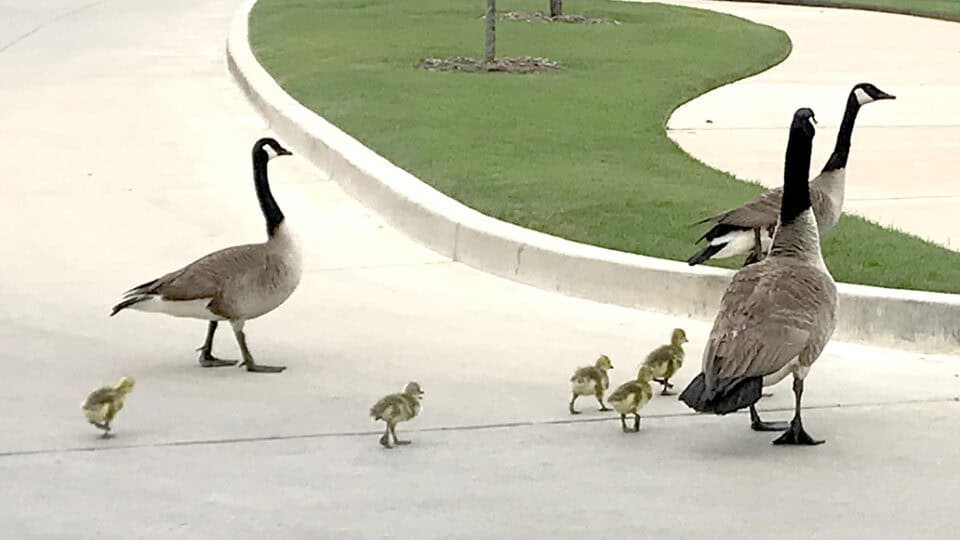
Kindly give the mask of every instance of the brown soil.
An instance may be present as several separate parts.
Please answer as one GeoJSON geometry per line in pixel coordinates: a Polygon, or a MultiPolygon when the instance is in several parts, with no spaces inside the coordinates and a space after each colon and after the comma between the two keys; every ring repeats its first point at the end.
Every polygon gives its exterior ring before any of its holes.
{"type": "Polygon", "coordinates": [[[485,66],[480,59],[467,57],[447,57],[445,58],[425,58],[418,63],[417,67],[433,71],[487,72],[528,73],[544,72],[559,69],[559,65],[556,61],[545,58],[529,57],[498,58],[485,66]]]}
{"type": "Polygon", "coordinates": [[[553,22],[577,24],[620,24],[618,21],[605,18],[598,18],[575,14],[566,14],[555,17],[550,17],[549,14],[542,12],[507,12],[500,14],[500,19],[507,20],[525,22],[544,22],[548,23],[553,22]]]}

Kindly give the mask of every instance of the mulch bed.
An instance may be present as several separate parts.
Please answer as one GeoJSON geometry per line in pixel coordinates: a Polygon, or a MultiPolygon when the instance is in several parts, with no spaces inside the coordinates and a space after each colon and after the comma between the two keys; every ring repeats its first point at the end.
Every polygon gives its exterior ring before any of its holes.
{"type": "Polygon", "coordinates": [[[492,63],[484,64],[481,59],[468,57],[447,57],[445,58],[425,58],[418,63],[417,67],[433,71],[476,72],[536,73],[551,71],[559,69],[559,65],[556,61],[545,58],[535,57],[516,57],[496,58],[492,63]]]}
{"type": "Polygon", "coordinates": [[[498,17],[503,20],[526,22],[542,22],[549,23],[554,22],[576,24],[620,24],[619,21],[603,18],[598,18],[575,14],[564,14],[557,17],[550,17],[546,12],[504,12],[498,17]]]}

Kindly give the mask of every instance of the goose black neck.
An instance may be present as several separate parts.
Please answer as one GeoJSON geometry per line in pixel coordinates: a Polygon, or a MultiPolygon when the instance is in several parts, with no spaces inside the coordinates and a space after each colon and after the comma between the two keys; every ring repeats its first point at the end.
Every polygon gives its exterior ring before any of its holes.
{"type": "Polygon", "coordinates": [[[284,215],[273,196],[270,188],[267,171],[267,166],[268,158],[265,152],[254,152],[253,160],[254,176],[257,197],[266,222],[268,236],[272,237],[284,219],[284,215]]]}
{"type": "Polygon", "coordinates": [[[844,116],[839,130],[836,143],[835,148],[823,170],[825,172],[842,169],[846,167],[850,150],[852,134],[854,126],[859,110],[861,106],[855,94],[851,93],[848,98],[844,116]]]}
{"type": "Polygon", "coordinates": [[[811,207],[809,187],[809,171],[812,148],[812,136],[805,134],[801,125],[791,129],[785,157],[784,176],[784,188],[782,197],[780,218],[782,226],[792,222],[805,211],[811,207]]]}

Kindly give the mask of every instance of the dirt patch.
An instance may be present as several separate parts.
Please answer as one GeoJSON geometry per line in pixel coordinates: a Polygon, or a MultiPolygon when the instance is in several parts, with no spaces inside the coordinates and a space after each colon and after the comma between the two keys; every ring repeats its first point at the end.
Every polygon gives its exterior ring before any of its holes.
{"type": "Polygon", "coordinates": [[[514,57],[498,58],[491,63],[485,64],[479,58],[463,57],[447,57],[445,58],[425,58],[418,62],[417,67],[433,71],[484,72],[535,73],[551,71],[559,69],[559,63],[551,59],[536,57],[514,57]]]}
{"type": "Polygon", "coordinates": [[[504,20],[527,22],[561,23],[580,24],[620,24],[619,21],[603,18],[599,18],[576,14],[566,14],[556,17],[552,17],[548,14],[544,12],[507,12],[500,14],[499,19],[504,20]]]}

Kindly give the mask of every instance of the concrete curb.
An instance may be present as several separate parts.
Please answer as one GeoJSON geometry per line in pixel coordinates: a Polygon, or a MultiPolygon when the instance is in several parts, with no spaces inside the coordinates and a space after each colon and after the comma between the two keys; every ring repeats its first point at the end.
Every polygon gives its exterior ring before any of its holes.
{"type": "MultiPolygon", "coordinates": [[[[391,225],[440,254],[486,272],[551,291],[602,302],[705,319],[713,318],[732,271],[707,267],[689,267],[685,263],[620,252],[569,241],[493,219],[459,203],[386,160],[290,97],[256,60],[248,42],[248,18],[256,0],[246,0],[232,21],[227,47],[228,70],[276,134],[360,202],[382,216],[391,225]]],[[[912,348],[956,349],[960,342],[960,295],[910,291],[840,284],[840,304],[837,337],[912,348]]]]}

